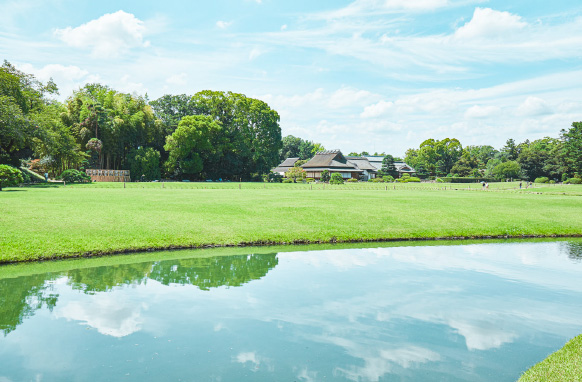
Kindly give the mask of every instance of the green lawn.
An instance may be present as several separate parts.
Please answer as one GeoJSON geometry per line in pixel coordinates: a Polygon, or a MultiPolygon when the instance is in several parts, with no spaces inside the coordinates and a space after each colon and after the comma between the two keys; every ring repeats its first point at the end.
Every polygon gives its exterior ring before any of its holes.
{"type": "Polygon", "coordinates": [[[94,253],[109,253],[130,250],[265,242],[288,243],[296,241],[327,242],[336,241],[449,237],[466,236],[574,235],[582,233],[582,186],[541,186],[526,190],[516,190],[517,183],[492,183],[489,191],[480,190],[480,184],[374,184],[363,183],[334,186],[319,184],[209,183],[126,183],[98,183],[85,185],[12,188],[0,193],[0,262],[20,261],[94,253]]]}
{"type": "Polygon", "coordinates": [[[547,358],[530,369],[519,378],[519,382],[571,382],[582,381],[582,334],[571,340],[561,349],[551,355],[547,358]]]}

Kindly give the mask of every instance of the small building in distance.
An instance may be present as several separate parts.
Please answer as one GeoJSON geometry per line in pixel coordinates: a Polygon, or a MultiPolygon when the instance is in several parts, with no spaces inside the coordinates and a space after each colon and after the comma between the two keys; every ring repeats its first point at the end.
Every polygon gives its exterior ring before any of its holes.
{"type": "Polygon", "coordinates": [[[87,169],[86,174],[90,176],[92,182],[131,182],[130,174],[130,170],[109,170],[91,169],[87,169]]]}
{"type": "Polygon", "coordinates": [[[375,166],[371,164],[367,158],[358,156],[346,156],[347,161],[354,165],[359,169],[363,171],[359,179],[366,181],[370,179],[374,179],[377,176],[378,170],[375,166]]]}
{"type": "Polygon", "coordinates": [[[272,172],[277,173],[280,175],[285,176],[285,174],[290,168],[294,167],[295,163],[300,159],[298,158],[286,158],[279,166],[272,170],[272,172]]]}
{"type": "MultiPolygon", "coordinates": [[[[411,175],[416,173],[416,170],[407,164],[403,161],[395,161],[394,164],[400,178],[405,172],[411,175]]],[[[377,171],[381,170],[382,166],[382,162],[385,156],[364,156],[377,170],[377,171]]]]}
{"type": "Polygon", "coordinates": [[[330,174],[337,173],[341,174],[342,178],[347,179],[360,179],[360,177],[365,171],[360,169],[354,164],[349,162],[339,150],[330,150],[316,153],[314,157],[306,163],[301,166],[306,172],[306,177],[313,178],[317,180],[321,179],[321,175],[323,171],[328,170],[330,174]]]}

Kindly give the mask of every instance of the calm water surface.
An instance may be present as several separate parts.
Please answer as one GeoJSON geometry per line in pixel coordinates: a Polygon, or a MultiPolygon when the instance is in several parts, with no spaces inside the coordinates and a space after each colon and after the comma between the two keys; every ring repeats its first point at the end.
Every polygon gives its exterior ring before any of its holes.
{"type": "Polygon", "coordinates": [[[562,346],[569,339],[582,333],[582,241],[418,246],[269,253],[265,248],[243,255],[226,255],[222,252],[193,251],[179,259],[102,266],[107,260],[72,262],[68,269],[39,274],[36,267],[0,267],[0,381],[429,381],[514,381],[528,368],[562,346]]]}

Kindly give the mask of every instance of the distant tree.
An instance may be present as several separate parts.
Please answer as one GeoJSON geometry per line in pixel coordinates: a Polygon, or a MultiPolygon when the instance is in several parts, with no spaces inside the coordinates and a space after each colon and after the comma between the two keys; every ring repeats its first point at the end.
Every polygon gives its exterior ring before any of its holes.
{"type": "Polygon", "coordinates": [[[282,161],[288,158],[300,157],[299,156],[300,151],[299,147],[303,141],[301,138],[296,137],[289,135],[282,138],[282,147],[280,155],[280,160],[282,161]]]}
{"type": "Polygon", "coordinates": [[[308,162],[308,160],[302,160],[301,159],[297,160],[294,164],[294,167],[300,167],[304,164],[308,162]]]}
{"type": "Polygon", "coordinates": [[[331,184],[343,184],[344,182],[342,175],[338,173],[332,173],[329,182],[331,184]]]}
{"type": "Polygon", "coordinates": [[[360,156],[369,156],[370,154],[366,151],[362,151],[360,154],[360,156]]]}
{"type": "Polygon", "coordinates": [[[511,178],[519,178],[521,170],[519,163],[516,161],[508,161],[500,164],[495,167],[492,171],[492,175],[497,179],[501,180],[511,178]]]}
{"type": "Polygon", "coordinates": [[[325,182],[329,182],[331,177],[329,170],[324,170],[321,174],[321,181],[325,182]]]}
{"type": "Polygon", "coordinates": [[[501,153],[502,153],[506,156],[506,160],[516,160],[519,154],[519,149],[518,147],[513,139],[508,139],[505,146],[501,149],[501,153]]]}
{"type": "Polygon", "coordinates": [[[314,146],[313,142],[307,141],[302,141],[299,146],[299,158],[303,160],[309,159],[312,158],[313,154],[314,146]]]}
{"type": "Polygon", "coordinates": [[[582,122],[574,122],[569,130],[561,130],[561,138],[564,144],[564,156],[571,173],[577,172],[582,175],[582,122]]]}
{"type": "Polygon", "coordinates": [[[312,156],[319,152],[325,151],[325,147],[320,143],[315,143],[313,144],[312,153],[311,151],[312,156]]]}
{"type": "Polygon", "coordinates": [[[391,155],[387,155],[383,158],[381,170],[379,171],[379,175],[382,176],[386,175],[394,178],[398,177],[398,172],[394,164],[395,161],[393,156],[391,155]]]}
{"type": "Polygon", "coordinates": [[[293,180],[293,182],[297,182],[297,180],[302,180],[306,178],[306,171],[299,167],[291,167],[285,174],[286,177],[293,180]]]}

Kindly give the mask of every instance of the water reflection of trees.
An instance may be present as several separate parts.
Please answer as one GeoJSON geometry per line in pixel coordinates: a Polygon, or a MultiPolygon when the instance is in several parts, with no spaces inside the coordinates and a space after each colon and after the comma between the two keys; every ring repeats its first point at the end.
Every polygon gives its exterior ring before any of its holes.
{"type": "Polygon", "coordinates": [[[223,256],[161,261],[76,269],[57,273],[38,274],[13,278],[0,279],[0,330],[6,335],[44,306],[51,311],[56,306],[59,295],[53,292],[52,280],[63,277],[68,279],[67,283],[71,288],[87,294],[110,291],[115,288],[145,284],[149,280],[155,280],[165,285],[175,284],[184,285],[193,285],[203,290],[224,286],[231,287],[241,286],[253,280],[260,279],[279,263],[275,252],[270,254],[256,254],[237,256],[223,256]]]}
{"type": "Polygon", "coordinates": [[[578,241],[568,241],[563,243],[563,246],[569,258],[575,261],[582,261],[582,242],[578,241]]]}
{"type": "Polygon", "coordinates": [[[269,270],[273,268],[279,263],[276,254],[264,254],[260,255],[252,254],[254,255],[242,256],[199,258],[194,258],[182,260],[175,262],[161,262],[154,265],[149,278],[158,281],[164,285],[175,284],[187,285],[188,284],[198,286],[200,289],[205,290],[222,286],[240,286],[252,280],[258,279],[266,275],[269,270]]]}
{"type": "Polygon", "coordinates": [[[50,275],[44,274],[36,275],[13,278],[0,279],[0,331],[5,335],[16,329],[16,327],[22,323],[24,319],[33,316],[35,312],[45,306],[51,311],[56,305],[58,298],[58,294],[52,293],[52,285],[50,282],[50,275]]]}

